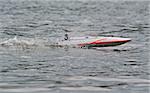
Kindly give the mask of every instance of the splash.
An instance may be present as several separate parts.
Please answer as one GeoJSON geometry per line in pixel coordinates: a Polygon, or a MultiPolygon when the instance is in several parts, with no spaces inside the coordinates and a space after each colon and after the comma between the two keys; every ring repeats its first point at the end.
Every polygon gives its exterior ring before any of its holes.
{"type": "Polygon", "coordinates": [[[37,38],[26,38],[14,36],[16,37],[8,39],[2,40],[1,39],[0,46],[5,47],[18,47],[16,48],[20,47],[23,48],[38,47],[45,47],[45,46],[54,44],[54,42],[50,41],[47,39],[41,38],[43,39],[39,38],[41,39],[37,38]]]}
{"type": "Polygon", "coordinates": [[[16,38],[18,37],[16,35],[15,37],[4,41],[0,43],[1,46],[24,46],[31,45],[35,45],[35,41],[34,43],[33,40],[28,40],[16,38]]]}

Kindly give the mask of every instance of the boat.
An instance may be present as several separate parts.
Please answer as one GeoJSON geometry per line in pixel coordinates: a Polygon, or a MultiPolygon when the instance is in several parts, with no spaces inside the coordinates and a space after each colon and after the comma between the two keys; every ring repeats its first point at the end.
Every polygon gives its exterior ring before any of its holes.
{"type": "Polygon", "coordinates": [[[72,37],[67,40],[62,40],[57,42],[57,45],[60,46],[65,46],[78,47],[83,48],[98,47],[103,47],[116,46],[121,45],[130,41],[132,40],[129,38],[114,37],[105,37],[95,36],[97,37],[91,36],[86,36],[84,37],[72,37]]]}

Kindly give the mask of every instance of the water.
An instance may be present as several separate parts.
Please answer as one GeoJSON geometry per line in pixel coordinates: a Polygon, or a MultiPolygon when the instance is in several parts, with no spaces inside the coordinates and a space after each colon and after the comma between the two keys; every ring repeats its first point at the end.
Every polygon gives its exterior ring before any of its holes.
{"type": "Polygon", "coordinates": [[[150,17],[149,12],[149,1],[122,1],[118,2],[108,1],[85,1],[69,1],[28,0],[1,0],[0,3],[0,93],[148,93],[150,85],[149,74],[149,27],[150,29],[149,20],[150,17]],[[93,49],[65,48],[51,47],[49,45],[61,38],[65,34],[65,30],[69,30],[70,36],[99,35],[125,37],[132,38],[132,41],[124,45],[113,47],[108,47],[93,49]]]}

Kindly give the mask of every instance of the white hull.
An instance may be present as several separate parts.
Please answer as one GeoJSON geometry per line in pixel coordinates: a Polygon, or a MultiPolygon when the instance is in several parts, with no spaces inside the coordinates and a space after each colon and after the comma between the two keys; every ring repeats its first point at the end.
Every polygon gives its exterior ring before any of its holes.
{"type": "Polygon", "coordinates": [[[115,46],[120,45],[130,41],[132,40],[130,38],[126,38],[114,37],[93,37],[89,36],[87,37],[73,37],[68,40],[63,40],[58,42],[57,44],[61,46],[65,46],[80,47],[100,47],[115,46]]]}

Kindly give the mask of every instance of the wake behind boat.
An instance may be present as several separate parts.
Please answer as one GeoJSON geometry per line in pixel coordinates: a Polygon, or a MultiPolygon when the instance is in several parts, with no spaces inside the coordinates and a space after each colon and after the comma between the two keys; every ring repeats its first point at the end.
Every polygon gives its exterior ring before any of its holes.
{"type": "Polygon", "coordinates": [[[90,48],[91,47],[105,47],[114,46],[121,45],[127,42],[131,41],[131,39],[129,38],[113,37],[101,37],[99,36],[95,37],[91,36],[88,36],[84,37],[71,37],[71,38],[60,41],[57,43],[59,47],[60,46],[65,46],[78,47],[82,47],[80,48],[86,47],[90,48]]]}

